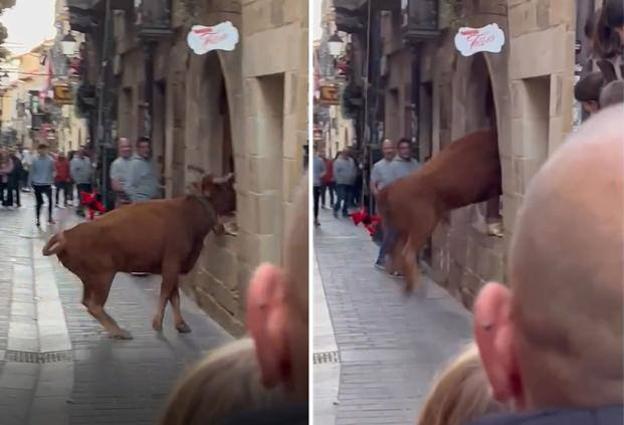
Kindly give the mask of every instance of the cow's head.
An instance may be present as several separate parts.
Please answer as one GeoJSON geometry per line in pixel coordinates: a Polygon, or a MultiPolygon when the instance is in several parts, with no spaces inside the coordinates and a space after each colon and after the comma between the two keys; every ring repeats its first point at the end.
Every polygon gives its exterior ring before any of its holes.
{"type": "Polygon", "coordinates": [[[206,175],[199,181],[191,184],[191,194],[197,196],[201,196],[208,199],[215,209],[218,215],[226,215],[236,211],[236,192],[234,186],[234,173],[221,177],[214,177],[210,174],[206,175]]]}

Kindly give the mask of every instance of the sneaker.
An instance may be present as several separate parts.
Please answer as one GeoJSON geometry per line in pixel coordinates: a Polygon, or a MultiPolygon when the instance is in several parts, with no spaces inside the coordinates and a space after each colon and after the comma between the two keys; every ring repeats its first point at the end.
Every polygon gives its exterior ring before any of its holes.
{"type": "Polygon", "coordinates": [[[39,227],[40,227],[40,221],[38,218],[36,221],[36,226],[39,227]]]}
{"type": "Polygon", "coordinates": [[[53,219],[49,219],[48,222],[50,224],[55,224],[56,223],[53,219]]]}
{"type": "Polygon", "coordinates": [[[375,261],[374,267],[379,270],[384,271],[385,271],[385,267],[382,263],[376,262],[375,261]]]}
{"type": "Polygon", "coordinates": [[[405,276],[401,273],[397,271],[393,271],[395,272],[390,273],[390,277],[391,276],[395,278],[399,278],[399,279],[404,277],[405,276]]]}
{"type": "Polygon", "coordinates": [[[314,220],[314,225],[318,227],[319,225],[320,227],[320,222],[318,220],[314,220]]]}

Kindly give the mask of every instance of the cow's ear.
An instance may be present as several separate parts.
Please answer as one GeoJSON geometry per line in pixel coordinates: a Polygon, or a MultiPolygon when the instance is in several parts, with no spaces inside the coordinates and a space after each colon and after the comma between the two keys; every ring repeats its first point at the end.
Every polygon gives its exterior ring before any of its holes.
{"type": "Polygon", "coordinates": [[[214,186],[214,179],[211,173],[202,178],[201,185],[201,191],[205,196],[209,196],[213,190],[214,186]]]}
{"type": "Polygon", "coordinates": [[[194,195],[200,195],[202,191],[201,187],[200,182],[192,182],[187,185],[187,192],[194,195]]]}

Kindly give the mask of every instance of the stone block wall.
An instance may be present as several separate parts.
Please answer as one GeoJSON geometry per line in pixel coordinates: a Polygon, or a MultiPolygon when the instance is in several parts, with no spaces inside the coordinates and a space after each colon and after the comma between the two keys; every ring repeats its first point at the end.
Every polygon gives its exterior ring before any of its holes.
{"type": "MultiPolygon", "coordinates": [[[[575,7],[573,1],[557,0],[492,0],[466,3],[466,23],[476,28],[496,21],[506,34],[506,44],[502,53],[485,55],[496,108],[503,190],[502,205],[505,235],[502,239],[486,236],[484,205],[475,205],[453,211],[447,219],[437,227],[431,239],[431,269],[434,279],[470,308],[478,289],[489,280],[504,280],[506,256],[517,214],[527,187],[532,177],[550,154],[562,143],[571,129],[573,84],[575,7]]],[[[467,96],[471,82],[471,67],[475,57],[465,58],[457,54],[452,45],[452,33],[434,48],[426,50],[428,56],[423,62],[431,62],[434,73],[424,69],[422,75],[431,75],[433,88],[433,152],[437,151],[468,132],[474,130],[473,96],[467,96]]]]}
{"type": "Polygon", "coordinates": [[[511,108],[511,145],[504,158],[505,172],[503,178],[503,205],[507,221],[506,238],[511,238],[514,222],[523,197],[532,177],[547,158],[565,139],[572,129],[572,107],[574,78],[575,2],[563,0],[509,0],[510,51],[509,66],[512,97],[511,108]]]}
{"type": "MultiPolygon", "coordinates": [[[[164,123],[157,136],[162,142],[166,196],[173,197],[183,195],[187,185],[207,173],[219,175],[224,172],[220,159],[227,130],[224,119],[224,106],[229,114],[231,139],[236,179],[238,236],[208,236],[195,268],[182,279],[182,287],[206,311],[231,333],[237,335],[244,331],[244,296],[252,271],[263,261],[281,263],[283,227],[290,214],[293,190],[303,172],[302,156],[307,134],[307,3],[293,0],[221,1],[210,2],[173,0],[174,35],[156,46],[155,78],[164,88],[164,105],[156,105],[164,123]],[[240,41],[233,52],[213,52],[200,56],[193,54],[185,43],[190,24],[212,25],[230,20],[239,29],[240,41]],[[224,84],[227,99],[224,105],[220,94],[224,84]]],[[[132,136],[138,123],[138,104],[142,98],[140,75],[144,67],[142,52],[131,40],[133,34],[120,32],[119,50],[122,56],[121,87],[131,87],[135,95],[130,105],[124,106],[120,95],[119,124],[132,136]]]]}

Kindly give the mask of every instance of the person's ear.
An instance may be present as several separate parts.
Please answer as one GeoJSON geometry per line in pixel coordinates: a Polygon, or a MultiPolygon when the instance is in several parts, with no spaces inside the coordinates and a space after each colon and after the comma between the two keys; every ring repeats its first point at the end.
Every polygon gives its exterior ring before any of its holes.
{"type": "Polygon", "coordinates": [[[511,306],[511,292],[506,286],[496,283],[488,283],[481,290],[475,301],[473,308],[474,318],[474,330],[475,340],[478,347],[483,366],[492,387],[494,399],[504,403],[513,401],[518,408],[524,404],[524,397],[520,373],[515,350],[515,329],[510,318],[511,306]]]}
{"type": "Polygon", "coordinates": [[[268,264],[262,264],[255,272],[250,282],[247,294],[247,303],[246,320],[247,328],[255,343],[256,355],[262,374],[263,384],[268,387],[273,387],[281,383],[286,384],[291,380],[291,369],[287,335],[287,310],[285,301],[286,283],[284,272],[278,267],[268,264]]]}

